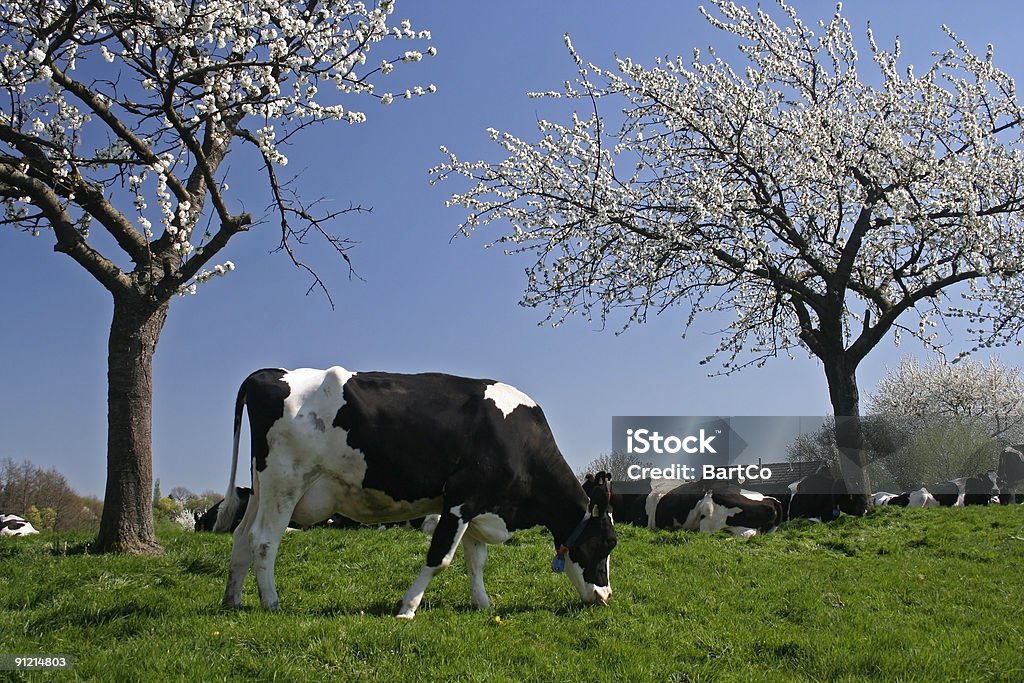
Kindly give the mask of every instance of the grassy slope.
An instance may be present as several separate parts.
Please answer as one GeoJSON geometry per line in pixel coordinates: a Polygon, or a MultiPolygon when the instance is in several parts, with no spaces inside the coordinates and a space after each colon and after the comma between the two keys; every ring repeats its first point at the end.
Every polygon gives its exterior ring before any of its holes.
{"type": "Polygon", "coordinates": [[[163,531],[164,556],[154,559],[74,554],[71,549],[85,537],[53,534],[25,539],[0,539],[0,653],[72,653],[77,659],[73,672],[14,674],[14,679],[157,680],[437,680],[480,681],[929,680],[1024,680],[1021,561],[1024,556],[1024,505],[999,508],[884,510],[866,519],[846,519],[829,526],[800,523],[750,541],[619,527],[620,542],[612,563],[614,595],[611,608],[583,608],[566,578],[549,573],[550,539],[540,531],[523,532],[505,546],[491,548],[486,580],[495,611],[471,611],[462,556],[433,582],[416,619],[408,624],[391,616],[423,559],[428,539],[409,530],[320,530],[286,535],[279,558],[277,578],[284,611],[276,615],[260,611],[252,577],[247,584],[242,611],[219,608],[231,537],[163,531]]]}

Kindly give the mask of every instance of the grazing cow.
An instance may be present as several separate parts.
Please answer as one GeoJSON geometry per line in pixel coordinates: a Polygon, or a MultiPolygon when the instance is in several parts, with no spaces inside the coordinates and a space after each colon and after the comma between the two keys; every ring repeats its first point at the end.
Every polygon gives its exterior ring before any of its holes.
{"type": "Polygon", "coordinates": [[[337,366],[327,369],[259,370],[241,384],[235,407],[233,459],[228,493],[215,528],[226,530],[238,507],[235,485],[242,412],[247,406],[251,433],[251,468],[254,492],[241,524],[235,531],[224,605],[238,606],[249,567],[253,565],[263,606],[274,611],[280,608],[273,575],[275,556],[289,517],[304,525],[318,522],[336,511],[364,523],[400,521],[440,513],[423,568],[403,598],[398,617],[412,619],[433,576],[450,564],[460,541],[464,548],[473,606],[486,609],[490,604],[482,579],[488,544],[505,542],[514,530],[541,525],[550,529],[557,553],[553,569],[563,568],[584,602],[606,604],[610,595],[609,556],[617,541],[608,508],[608,483],[596,482],[589,498],[559,451],[541,409],[527,395],[504,383],[439,374],[406,375],[381,372],[353,373],[337,366]]]}
{"type": "Polygon", "coordinates": [[[782,505],[775,498],[758,493],[741,489],[739,485],[729,481],[703,480],[683,483],[665,493],[655,490],[648,496],[646,515],[649,529],[681,529],[711,533],[724,530],[736,536],[749,537],[759,532],[772,531],[782,521],[782,505]]]}
{"type": "Polygon", "coordinates": [[[0,515],[0,536],[25,536],[40,533],[28,521],[21,517],[14,515],[0,515]]]}
{"type": "Polygon", "coordinates": [[[827,470],[823,470],[804,477],[790,484],[786,493],[777,496],[782,504],[784,511],[784,520],[803,518],[824,522],[836,520],[842,512],[856,516],[863,516],[869,511],[865,499],[849,492],[845,480],[835,477],[827,470]]]}

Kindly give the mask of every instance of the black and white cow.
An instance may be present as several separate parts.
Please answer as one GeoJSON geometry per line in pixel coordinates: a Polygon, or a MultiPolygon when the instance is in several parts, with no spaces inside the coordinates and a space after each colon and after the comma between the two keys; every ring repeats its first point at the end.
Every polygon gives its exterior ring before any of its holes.
{"type": "Polygon", "coordinates": [[[909,501],[905,495],[886,492],[878,492],[872,495],[872,504],[875,506],[907,506],[909,501]]]}
{"type": "Polygon", "coordinates": [[[1001,502],[1009,502],[1007,495],[1007,490],[996,471],[991,471],[972,477],[962,477],[928,486],[928,490],[941,506],[960,507],[971,505],[982,505],[997,504],[1001,502]]]}
{"type": "Polygon", "coordinates": [[[835,477],[830,471],[824,469],[804,477],[790,484],[787,491],[776,496],[782,502],[785,520],[804,518],[825,522],[837,519],[841,513],[857,516],[864,516],[868,510],[867,502],[863,497],[850,493],[844,479],[835,477]]]}
{"type": "MultiPolygon", "coordinates": [[[[203,513],[193,512],[195,532],[212,532],[218,517],[219,511],[225,499],[221,499],[203,513]]],[[[239,501],[229,527],[224,529],[225,532],[233,531],[240,524],[253,491],[247,487],[236,487],[236,494],[239,501]]]]}
{"type": "Polygon", "coordinates": [[[251,468],[254,492],[241,524],[236,528],[224,602],[228,606],[240,605],[243,582],[252,565],[264,608],[280,609],[273,574],[275,556],[289,518],[310,525],[338,512],[364,523],[401,521],[436,513],[442,515],[433,533],[424,566],[402,600],[398,617],[412,620],[432,577],[450,564],[460,541],[464,549],[473,606],[486,609],[490,604],[482,579],[488,544],[505,542],[514,530],[541,525],[550,529],[562,566],[584,602],[606,604],[610,596],[609,556],[617,541],[608,508],[607,481],[594,486],[589,499],[559,451],[541,409],[527,395],[504,383],[434,373],[411,375],[376,372],[354,373],[336,366],[328,369],[259,370],[241,384],[235,407],[233,457],[229,488],[215,528],[226,529],[238,506],[235,484],[242,413],[247,406],[251,433],[251,468]]]}
{"type": "Polygon", "coordinates": [[[884,493],[876,493],[873,497],[873,503],[877,506],[893,506],[917,508],[926,507],[936,507],[940,505],[938,501],[930,493],[927,488],[922,487],[912,491],[904,492],[900,494],[884,493]]]}
{"type": "Polygon", "coordinates": [[[756,492],[743,490],[738,484],[728,481],[703,480],[682,483],[666,492],[659,491],[657,487],[647,497],[645,516],[650,529],[680,529],[710,533],[724,530],[734,535],[746,538],[761,532],[772,531],[782,520],[782,505],[777,499],[756,492]]]}
{"type": "Polygon", "coordinates": [[[1024,483],[1024,444],[1006,447],[1001,453],[997,469],[997,475],[1005,484],[1006,502],[1021,501],[1021,496],[1016,494],[1016,490],[1024,483]]]}
{"type": "Polygon", "coordinates": [[[40,533],[28,521],[21,517],[11,514],[0,515],[0,536],[25,536],[40,533]]]}

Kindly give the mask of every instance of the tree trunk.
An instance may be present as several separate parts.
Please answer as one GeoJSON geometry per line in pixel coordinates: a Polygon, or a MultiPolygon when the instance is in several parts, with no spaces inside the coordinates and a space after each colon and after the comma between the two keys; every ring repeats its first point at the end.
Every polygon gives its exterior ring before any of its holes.
{"type": "Polygon", "coordinates": [[[97,544],[99,552],[119,552],[133,554],[154,554],[162,551],[154,535],[152,496],[152,365],[155,349],[169,309],[169,301],[155,303],[134,295],[114,297],[114,310],[108,345],[108,422],[107,477],[103,510],[97,544]]]}
{"type": "Polygon", "coordinates": [[[868,498],[870,484],[867,471],[867,462],[860,416],[859,395],[856,377],[856,364],[850,362],[845,353],[836,353],[823,360],[832,405],[835,418],[835,436],[840,458],[840,470],[850,492],[863,498],[865,505],[868,498]]]}

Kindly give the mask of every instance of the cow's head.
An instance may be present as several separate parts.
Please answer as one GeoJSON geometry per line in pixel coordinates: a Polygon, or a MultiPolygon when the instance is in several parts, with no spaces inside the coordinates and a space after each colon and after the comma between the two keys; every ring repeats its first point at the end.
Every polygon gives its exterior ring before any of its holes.
{"type": "Polygon", "coordinates": [[[587,514],[578,535],[567,547],[565,570],[584,602],[606,604],[611,594],[609,570],[609,557],[617,542],[609,507],[611,474],[600,472],[585,482],[584,489],[589,498],[587,514]]]}
{"type": "Polygon", "coordinates": [[[834,480],[832,492],[833,504],[839,510],[849,515],[858,516],[863,516],[868,513],[869,507],[867,496],[850,492],[845,479],[840,477],[834,480]]]}

